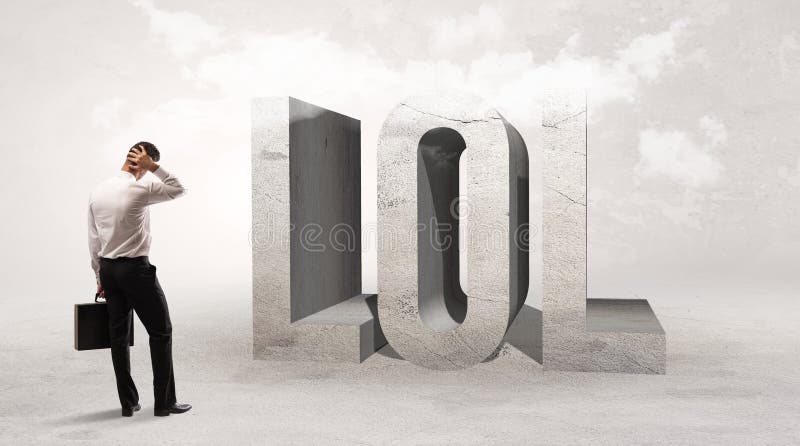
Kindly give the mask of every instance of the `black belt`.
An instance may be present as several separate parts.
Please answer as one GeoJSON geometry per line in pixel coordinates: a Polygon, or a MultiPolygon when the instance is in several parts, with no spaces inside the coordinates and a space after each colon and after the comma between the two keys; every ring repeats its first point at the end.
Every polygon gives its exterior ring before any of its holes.
{"type": "Polygon", "coordinates": [[[100,257],[100,261],[115,262],[138,262],[145,261],[149,262],[148,256],[144,256],[130,257],[124,257],[110,258],[100,257]]]}

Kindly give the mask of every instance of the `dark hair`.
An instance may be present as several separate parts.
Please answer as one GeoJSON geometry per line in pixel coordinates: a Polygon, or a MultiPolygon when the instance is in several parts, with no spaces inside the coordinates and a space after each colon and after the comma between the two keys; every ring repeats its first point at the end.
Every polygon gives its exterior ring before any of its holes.
{"type": "Polygon", "coordinates": [[[135,144],[129,150],[129,152],[135,148],[139,147],[144,149],[153,161],[158,162],[160,158],[160,153],[156,146],[149,142],[142,141],[135,144]]]}

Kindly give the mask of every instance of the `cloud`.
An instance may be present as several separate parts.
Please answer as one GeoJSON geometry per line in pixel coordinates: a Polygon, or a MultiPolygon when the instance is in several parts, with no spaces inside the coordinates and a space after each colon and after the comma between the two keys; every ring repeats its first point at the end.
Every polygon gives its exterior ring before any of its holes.
{"type": "Polygon", "coordinates": [[[200,49],[217,49],[224,41],[221,28],[211,25],[201,16],[187,12],[171,12],[156,8],[151,0],[131,0],[132,4],[145,12],[150,20],[150,27],[155,36],[163,39],[173,53],[180,57],[186,57],[192,55],[200,49]]]}
{"type": "Polygon", "coordinates": [[[503,19],[494,7],[484,4],[479,7],[477,14],[464,14],[459,17],[446,17],[431,24],[433,31],[430,40],[432,49],[439,52],[446,52],[473,45],[479,39],[485,41],[494,42],[499,40],[504,36],[505,24],[503,19]]]}
{"type": "MultiPolygon", "coordinates": [[[[581,35],[571,35],[554,58],[535,61],[531,51],[502,53],[489,51],[464,64],[445,59],[406,60],[403,64],[388,64],[368,42],[344,46],[324,33],[303,29],[281,34],[223,29],[211,25],[200,16],[189,12],[170,12],[157,8],[151,0],[131,0],[149,16],[153,35],[166,41],[179,59],[195,53],[194,61],[183,64],[182,76],[203,93],[203,98],[167,98],[165,104],[130,120],[130,128],[170,121],[182,127],[204,122],[220,128],[219,132],[236,129],[227,139],[237,142],[232,147],[245,142],[239,127],[228,124],[234,119],[248,119],[250,97],[291,95],[339,112],[362,119],[362,131],[367,145],[377,137],[383,118],[400,101],[408,95],[445,89],[461,89],[481,96],[517,125],[538,128],[541,92],[549,88],[588,88],[590,109],[595,112],[613,101],[636,101],[643,82],[655,82],[664,70],[674,62],[679,40],[687,22],[682,20],[675,21],[665,30],[641,35],[620,45],[620,49],[606,57],[588,56],[581,53],[581,35]]],[[[455,43],[453,33],[464,31],[466,41],[487,35],[499,37],[504,27],[501,16],[491,6],[483,6],[476,12],[445,20],[434,38],[440,47],[455,43]]]]}
{"type": "Polygon", "coordinates": [[[777,171],[778,177],[782,179],[792,186],[796,187],[800,187],[800,157],[798,157],[796,165],[794,168],[788,167],[784,165],[780,166],[777,171]]]}
{"type": "Polygon", "coordinates": [[[677,42],[688,23],[682,19],[672,23],[667,31],[655,34],[644,34],[635,38],[610,58],[581,55],[580,50],[581,34],[576,34],[570,37],[554,59],[537,64],[530,51],[504,54],[490,52],[471,62],[466,79],[465,87],[475,91],[486,92],[489,99],[525,120],[536,120],[537,104],[542,91],[548,88],[569,88],[588,89],[590,110],[597,111],[606,104],[616,101],[630,102],[636,100],[642,82],[655,82],[666,68],[675,62],[677,42]]]}
{"type": "Polygon", "coordinates": [[[677,130],[663,130],[652,128],[648,128],[640,132],[638,149],[641,158],[634,169],[639,179],[665,178],[693,189],[714,185],[719,179],[722,174],[723,166],[714,156],[713,149],[726,140],[727,134],[723,123],[716,118],[705,116],[700,119],[699,124],[706,134],[706,141],[698,142],[685,132],[677,130]]]}
{"type": "MultiPolygon", "coordinates": [[[[592,206],[598,209],[602,209],[602,213],[628,227],[637,226],[644,229],[651,230],[662,221],[667,221],[677,227],[689,228],[701,231],[706,217],[703,211],[707,210],[710,202],[707,195],[694,189],[686,188],[680,193],[667,197],[658,197],[640,190],[633,190],[625,195],[597,188],[593,188],[591,192],[591,200],[592,206]]],[[[615,240],[621,244],[625,244],[626,235],[617,233],[606,233],[605,237],[609,240],[615,240]]]]}
{"type": "Polygon", "coordinates": [[[118,97],[114,97],[105,102],[97,105],[96,104],[91,113],[91,121],[94,126],[107,129],[117,127],[120,122],[119,115],[121,110],[127,102],[125,99],[118,97]]]}
{"type": "MultiPolygon", "coordinates": [[[[408,60],[402,65],[388,65],[368,42],[346,47],[321,32],[302,30],[281,34],[225,30],[210,25],[200,16],[186,12],[169,12],[159,9],[149,0],[132,0],[149,16],[154,35],[165,39],[179,58],[204,48],[196,62],[184,65],[183,76],[200,90],[218,93],[207,100],[198,99],[189,107],[177,107],[176,98],[170,98],[171,106],[154,109],[150,114],[156,117],[168,112],[169,120],[180,121],[179,113],[185,113],[186,122],[226,122],[249,111],[247,104],[252,97],[291,95],[364,120],[363,131],[367,141],[376,136],[383,117],[401,100],[408,95],[447,88],[470,91],[485,98],[513,122],[529,124],[540,121],[539,100],[542,92],[549,88],[588,88],[590,109],[596,112],[606,104],[616,101],[636,101],[642,84],[656,82],[665,69],[675,63],[676,49],[688,22],[678,19],[665,30],[637,36],[606,57],[588,56],[581,53],[581,35],[572,35],[554,58],[536,61],[531,51],[502,53],[489,51],[463,64],[446,59],[408,60]]],[[[640,173],[645,176],[659,175],[679,164],[697,162],[699,166],[675,174],[686,184],[705,184],[722,170],[709,154],[683,134],[649,130],[642,134],[640,173]]],[[[442,20],[432,38],[436,47],[443,48],[487,36],[501,37],[504,26],[502,18],[491,6],[484,5],[476,12],[442,20]]],[[[724,137],[716,122],[707,119],[702,125],[718,139],[724,137]]]]}
{"type": "Polygon", "coordinates": [[[794,32],[783,36],[778,47],[778,59],[782,74],[795,77],[800,64],[800,43],[794,32]]]}
{"type": "MultiPolygon", "coordinates": [[[[313,101],[323,98],[344,112],[353,111],[385,112],[406,95],[445,88],[462,89],[478,94],[519,121],[536,122],[539,118],[538,100],[546,88],[574,88],[589,89],[590,106],[594,111],[613,101],[635,101],[641,82],[654,82],[667,66],[674,62],[676,42],[685,26],[685,21],[676,21],[665,32],[640,35],[608,59],[580,55],[580,35],[572,35],[554,59],[535,62],[531,51],[501,53],[490,51],[468,63],[460,64],[447,60],[407,60],[405,65],[388,67],[370,46],[345,47],[327,37],[324,33],[305,31],[274,35],[246,32],[230,36],[229,50],[204,57],[196,66],[185,69],[185,76],[201,89],[215,89],[230,97],[293,95],[313,101]]],[[[452,27],[473,20],[460,17],[452,27]]],[[[481,9],[476,17],[492,15],[481,9]]]]}
{"type": "MultiPolygon", "coordinates": [[[[219,92],[226,98],[247,98],[261,96],[293,95],[345,113],[385,113],[405,96],[444,88],[470,91],[481,96],[517,122],[537,122],[539,118],[539,98],[544,90],[550,88],[572,88],[589,89],[590,108],[595,111],[613,101],[635,101],[642,82],[655,82],[665,68],[674,62],[678,41],[688,22],[679,19],[662,32],[644,34],[634,38],[609,57],[583,56],[580,51],[580,34],[572,35],[552,60],[535,61],[531,51],[500,53],[491,50],[467,63],[455,63],[447,59],[407,60],[404,65],[388,66],[368,42],[346,48],[323,33],[304,30],[282,34],[226,31],[209,24],[200,16],[186,12],[169,12],[156,8],[150,0],[131,0],[150,17],[152,32],[167,41],[174,53],[182,58],[203,47],[203,58],[184,67],[183,75],[199,89],[219,92]],[[227,43],[224,51],[214,51],[223,41],[227,43]]],[[[469,13],[432,22],[431,46],[438,50],[446,50],[484,40],[502,39],[506,25],[498,11],[490,5],[482,5],[476,13],[469,13]]]]}
{"type": "Polygon", "coordinates": [[[386,67],[368,48],[346,49],[323,34],[309,31],[299,31],[294,33],[271,35],[245,32],[235,36],[234,50],[206,57],[187,73],[197,86],[216,89],[229,96],[300,95],[309,92],[322,96],[337,95],[356,95],[365,90],[382,89],[388,84],[398,81],[394,72],[386,67]]]}
{"type": "Polygon", "coordinates": [[[619,59],[616,64],[618,70],[628,70],[649,81],[656,80],[666,65],[674,61],[677,37],[688,25],[688,20],[679,20],[672,23],[669,29],[663,32],[655,34],[647,34],[637,37],[630,42],[628,46],[618,52],[619,59]]]}
{"type": "Polygon", "coordinates": [[[702,129],[710,140],[710,145],[715,146],[725,143],[727,140],[727,129],[722,121],[715,117],[706,115],[701,118],[699,124],[702,129]]]}

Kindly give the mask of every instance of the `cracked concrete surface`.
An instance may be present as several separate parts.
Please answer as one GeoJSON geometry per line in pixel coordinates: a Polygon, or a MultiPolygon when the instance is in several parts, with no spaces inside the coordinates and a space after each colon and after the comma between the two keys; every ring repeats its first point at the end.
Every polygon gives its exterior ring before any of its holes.
{"type": "Polygon", "coordinates": [[[347,359],[358,363],[385,344],[379,325],[361,291],[360,121],[291,97],[253,98],[252,105],[252,243],[254,356],[258,358],[286,359],[347,359]],[[345,234],[354,249],[335,249],[333,235],[336,229],[344,227],[350,231],[345,234]],[[304,243],[313,230],[315,249],[308,249],[304,243]],[[326,311],[325,317],[312,317],[326,311]],[[314,280],[309,280],[308,274],[315,274],[314,280]]]}
{"type": "MultiPolygon", "coordinates": [[[[578,117],[586,113],[585,107],[584,109],[577,112],[569,115],[565,117],[553,120],[550,116],[546,116],[543,120],[542,125],[544,127],[556,129],[560,129],[559,125],[563,123],[578,117]]],[[[565,92],[558,92],[559,94],[563,94],[565,92]]]]}
{"type": "Polygon", "coordinates": [[[528,254],[509,242],[528,221],[528,176],[527,151],[519,133],[482,99],[466,93],[450,91],[437,95],[414,96],[400,103],[385,119],[378,141],[378,312],[381,326],[389,344],[405,359],[432,369],[450,370],[472,366],[491,356],[500,345],[508,328],[522,305],[528,290],[528,254]],[[450,228],[445,234],[452,242],[444,249],[430,241],[437,237],[440,225],[450,228]],[[468,219],[454,218],[453,204],[467,202],[468,219]],[[410,234],[404,243],[392,243],[398,234],[410,234]]]}
{"type": "Polygon", "coordinates": [[[548,370],[596,371],[635,373],[664,373],[666,369],[666,340],[664,331],[646,300],[615,301],[591,299],[587,285],[587,212],[586,201],[588,182],[587,144],[586,97],[583,90],[553,90],[546,94],[543,109],[543,209],[542,213],[543,303],[543,365],[548,370]],[[593,320],[599,316],[601,321],[593,320]]]}
{"type": "Polygon", "coordinates": [[[399,105],[410,108],[411,109],[422,114],[450,121],[459,122],[463,124],[468,124],[478,122],[490,122],[489,119],[500,120],[503,118],[497,116],[487,115],[487,119],[456,119],[443,115],[437,114],[422,110],[404,102],[400,102],[399,105]]]}
{"type": "Polygon", "coordinates": [[[17,445],[120,444],[329,444],[333,445],[454,444],[797,444],[800,440],[800,327],[800,303],[793,288],[779,289],[731,284],[727,289],[707,283],[679,284],[638,291],[648,296],[670,336],[667,375],[639,375],[543,371],[537,363],[512,348],[493,361],[464,370],[445,372],[422,369],[381,350],[361,364],[252,360],[250,296],[246,290],[233,290],[223,295],[210,295],[179,287],[165,276],[163,280],[174,325],[175,368],[178,400],[194,403],[194,409],[185,415],[153,418],[150,364],[145,332],[138,320],[136,346],[132,348],[133,375],[139,388],[143,410],[131,418],[120,418],[109,351],[72,351],[71,298],[48,295],[37,301],[4,299],[0,304],[0,443],[17,445]]]}
{"type": "Polygon", "coordinates": [[[576,201],[564,193],[554,188],[547,186],[547,188],[555,192],[565,198],[571,202],[585,207],[586,203],[576,201]]]}

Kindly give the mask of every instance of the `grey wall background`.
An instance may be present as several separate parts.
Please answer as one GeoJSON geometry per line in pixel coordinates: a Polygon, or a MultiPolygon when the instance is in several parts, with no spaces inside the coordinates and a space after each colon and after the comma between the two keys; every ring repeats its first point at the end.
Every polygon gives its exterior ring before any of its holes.
{"type": "MultiPolygon", "coordinates": [[[[800,6],[797,2],[649,1],[406,1],[402,2],[332,1],[83,1],[4,2],[0,8],[0,110],[2,159],[2,302],[21,299],[68,307],[94,293],[86,240],[86,202],[92,186],[121,167],[126,149],[137,140],[149,140],[161,147],[163,166],[177,175],[190,190],[186,198],[152,208],[153,247],[150,254],[169,298],[183,301],[245,299],[250,297],[250,97],[290,95],[362,120],[363,224],[366,234],[375,221],[375,145],[382,120],[397,101],[412,93],[445,87],[463,88],[488,98],[523,134],[529,147],[533,178],[540,174],[539,98],[544,87],[589,87],[589,278],[593,297],[646,297],[656,287],[678,287],[699,295],[703,287],[729,287],[732,299],[745,297],[736,290],[796,286],[800,251],[800,95],[800,34],[796,24],[800,6]]],[[[374,242],[364,256],[364,291],[376,291],[374,242]]],[[[539,263],[532,261],[532,281],[541,276],[539,263]]],[[[532,210],[541,199],[532,182],[532,210]]],[[[532,285],[530,303],[538,304],[538,288],[532,285]]]]}

